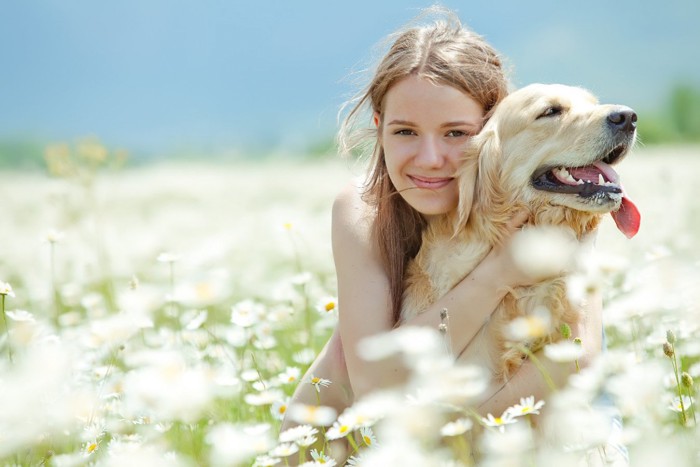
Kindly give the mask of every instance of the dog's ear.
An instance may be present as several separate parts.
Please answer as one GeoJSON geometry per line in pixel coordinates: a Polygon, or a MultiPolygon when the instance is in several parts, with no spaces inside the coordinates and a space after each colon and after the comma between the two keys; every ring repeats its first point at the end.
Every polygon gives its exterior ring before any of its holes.
{"type": "Polygon", "coordinates": [[[474,190],[474,197],[473,206],[483,208],[488,206],[492,206],[499,203],[503,197],[501,182],[502,153],[499,135],[495,129],[488,129],[479,135],[478,167],[474,190]]]}
{"type": "Polygon", "coordinates": [[[464,158],[459,174],[459,201],[455,231],[466,226],[472,211],[483,211],[496,204],[502,199],[503,195],[500,182],[501,172],[501,147],[497,131],[492,128],[486,128],[471,140],[464,153],[464,158]]]}
{"type": "Polygon", "coordinates": [[[458,173],[459,190],[459,198],[457,210],[457,216],[455,220],[454,230],[455,234],[466,226],[471,212],[475,195],[475,187],[478,169],[478,147],[474,144],[470,143],[465,152],[463,160],[458,173]]]}

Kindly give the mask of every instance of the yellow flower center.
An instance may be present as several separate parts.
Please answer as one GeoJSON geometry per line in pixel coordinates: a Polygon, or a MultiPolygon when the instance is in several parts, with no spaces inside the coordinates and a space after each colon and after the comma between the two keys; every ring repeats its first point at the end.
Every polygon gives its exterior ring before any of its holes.
{"type": "Polygon", "coordinates": [[[335,309],[335,303],[333,302],[327,302],[325,306],[325,311],[328,312],[329,312],[335,309]]]}

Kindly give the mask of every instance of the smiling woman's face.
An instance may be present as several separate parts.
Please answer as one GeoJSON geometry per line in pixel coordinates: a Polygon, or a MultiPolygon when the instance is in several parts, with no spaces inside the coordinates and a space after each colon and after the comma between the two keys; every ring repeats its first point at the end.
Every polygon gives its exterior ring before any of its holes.
{"type": "Polygon", "coordinates": [[[384,151],[389,177],[397,190],[409,205],[425,216],[444,214],[456,208],[458,200],[458,185],[454,177],[462,157],[465,146],[471,137],[481,130],[483,119],[483,107],[471,97],[452,86],[435,84],[425,79],[412,75],[394,84],[385,96],[383,114],[380,119],[376,114],[377,122],[381,121],[380,136],[384,151]]]}

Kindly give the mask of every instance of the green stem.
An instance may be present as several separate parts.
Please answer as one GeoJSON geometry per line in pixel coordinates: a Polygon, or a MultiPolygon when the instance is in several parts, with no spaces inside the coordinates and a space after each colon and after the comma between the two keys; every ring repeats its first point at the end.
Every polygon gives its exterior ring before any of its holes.
{"type": "Polygon", "coordinates": [[[527,355],[538,369],[542,375],[545,381],[548,386],[553,392],[557,390],[557,388],[554,382],[546,369],[538,358],[529,349],[524,346],[519,344],[517,346],[518,350],[519,350],[527,355]]]}
{"type": "Polygon", "coordinates": [[[681,407],[682,419],[684,427],[687,422],[687,417],[682,397],[682,392],[680,380],[679,376],[678,365],[676,360],[675,347],[673,344],[671,344],[672,354],[671,360],[675,378],[676,379],[679,398],[679,402],[681,407]]]}
{"type": "Polygon", "coordinates": [[[471,459],[471,451],[470,446],[466,439],[464,435],[460,435],[456,437],[457,439],[457,446],[459,451],[463,457],[461,457],[462,460],[467,461],[471,459]]]}
{"type": "Polygon", "coordinates": [[[60,309],[59,295],[57,285],[55,258],[55,242],[49,242],[50,246],[50,267],[51,281],[53,302],[54,310],[54,314],[53,318],[55,326],[58,327],[59,323],[60,309]]]}
{"type": "Polygon", "coordinates": [[[352,455],[358,452],[359,448],[355,440],[352,432],[345,436],[353,449],[352,455]]]}
{"type": "Polygon", "coordinates": [[[690,403],[690,409],[692,412],[693,417],[694,425],[697,426],[697,424],[695,412],[695,406],[691,392],[691,388],[687,388],[688,395],[690,403]]]}
{"type": "Polygon", "coordinates": [[[9,326],[7,321],[7,317],[5,311],[5,294],[0,294],[1,299],[0,300],[0,311],[2,314],[5,327],[5,331],[7,339],[8,354],[10,363],[13,363],[13,358],[11,345],[9,331],[9,326]]]}

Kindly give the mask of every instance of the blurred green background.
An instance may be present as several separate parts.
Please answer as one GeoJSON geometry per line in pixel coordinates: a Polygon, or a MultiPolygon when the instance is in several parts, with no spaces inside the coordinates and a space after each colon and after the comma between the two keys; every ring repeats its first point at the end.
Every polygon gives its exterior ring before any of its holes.
{"type": "MultiPolygon", "coordinates": [[[[237,2],[222,0],[147,1],[38,0],[23,2],[2,2],[0,9],[0,168],[43,168],[46,145],[97,137],[106,147],[128,151],[130,164],[166,159],[236,160],[269,157],[321,157],[332,154],[337,112],[341,104],[359,88],[367,68],[382,49],[375,47],[385,36],[413,18],[431,1],[281,1],[237,2]]],[[[559,82],[587,87],[604,102],[627,104],[639,113],[639,132],[642,145],[700,143],[700,4],[697,0],[586,2],[496,0],[492,2],[446,1],[441,3],[457,11],[465,24],[484,36],[506,57],[515,87],[534,82],[559,82]]]]}

